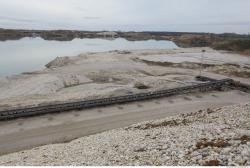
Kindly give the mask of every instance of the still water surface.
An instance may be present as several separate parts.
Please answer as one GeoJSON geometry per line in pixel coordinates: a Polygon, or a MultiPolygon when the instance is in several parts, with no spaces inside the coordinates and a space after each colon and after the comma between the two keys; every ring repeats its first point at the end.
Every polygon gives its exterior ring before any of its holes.
{"type": "Polygon", "coordinates": [[[47,41],[40,38],[22,38],[24,39],[14,41],[10,41],[0,42],[0,77],[12,75],[41,69],[46,64],[58,56],[74,56],[84,52],[98,52],[114,50],[122,50],[145,49],[167,49],[178,48],[173,42],[169,41],[157,41],[153,40],[141,41],[128,41],[125,39],[119,38],[114,40],[96,39],[75,39],[71,41],[47,41]]]}

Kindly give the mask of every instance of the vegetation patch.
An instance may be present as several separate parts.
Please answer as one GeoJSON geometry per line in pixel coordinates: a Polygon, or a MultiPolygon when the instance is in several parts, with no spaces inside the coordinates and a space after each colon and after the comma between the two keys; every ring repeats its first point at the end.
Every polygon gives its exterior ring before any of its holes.
{"type": "Polygon", "coordinates": [[[220,164],[221,163],[217,160],[208,160],[210,161],[205,161],[205,164],[202,166],[219,166],[220,164]]]}
{"type": "Polygon", "coordinates": [[[225,148],[226,147],[231,146],[230,142],[229,144],[227,140],[221,139],[216,139],[209,141],[205,138],[200,141],[196,143],[196,147],[197,149],[201,149],[209,147],[225,148]]]}
{"type": "Polygon", "coordinates": [[[250,39],[245,39],[247,40],[235,40],[219,42],[214,44],[213,45],[212,47],[217,50],[222,50],[233,51],[244,52],[242,53],[247,52],[244,54],[250,53],[249,51],[250,49],[250,39]]]}

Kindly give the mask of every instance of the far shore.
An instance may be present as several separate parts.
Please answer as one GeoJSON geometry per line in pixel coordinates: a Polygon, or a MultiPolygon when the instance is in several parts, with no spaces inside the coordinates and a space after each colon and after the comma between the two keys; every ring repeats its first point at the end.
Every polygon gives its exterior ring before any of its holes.
{"type": "Polygon", "coordinates": [[[128,40],[135,41],[154,39],[157,40],[167,40],[175,42],[177,46],[186,48],[189,47],[210,47],[217,50],[225,50],[235,52],[246,55],[250,55],[250,35],[236,34],[232,33],[216,34],[212,33],[178,32],[127,32],[113,31],[115,32],[95,31],[87,31],[65,30],[31,30],[9,29],[0,29],[0,41],[13,40],[17,40],[26,37],[40,37],[43,39],[47,40],[70,41],[76,38],[116,38],[120,37],[128,40]]]}

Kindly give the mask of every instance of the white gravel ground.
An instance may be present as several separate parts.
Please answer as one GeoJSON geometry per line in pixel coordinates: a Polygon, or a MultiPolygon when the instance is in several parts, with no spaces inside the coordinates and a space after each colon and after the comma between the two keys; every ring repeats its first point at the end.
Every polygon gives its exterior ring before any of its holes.
{"type": "Polygon", "coordinates": [[[54,102],[62,102],[70,100],[87,99],[95,97],[99,98],[114,95],[121,95],[128,91],[134,93],[143,91],[135,86],[144,85],[151,90],[156,90],[164,88],[170,88],[187,85],[195,82],[194,77],[200,73],[200,59],[203,49],[207,51],[205,55],[204,64],[212,65],[204,69],[204,72],[225,75],[228,77],[240,77],[239,81],[245,80],[250,84],[250,58],[236,54],[219,52],[209,48],[178,48],[180,49],[160,50],[145,50],[123,51],[115,51],[95,53],[84,53],[74,57],[59,57],[47,64],[47,68],[39,71],[26,73],[3,78],[0,78],[0,110],[14,107],[44,104],[54,102]]]}
{"type": "Polygon", "coordinates": [[[113,130],[75,140],[69,143],[61,144],[49,145],[0,157],[0,165],[226,165],[230,166],[239,165],[250,165],[250,103],[237,105],[216,109],[199,110],[201,111],[174,117],[168,118],[156,121],[152,121],[138,124],[125,128],[113,130]]]}

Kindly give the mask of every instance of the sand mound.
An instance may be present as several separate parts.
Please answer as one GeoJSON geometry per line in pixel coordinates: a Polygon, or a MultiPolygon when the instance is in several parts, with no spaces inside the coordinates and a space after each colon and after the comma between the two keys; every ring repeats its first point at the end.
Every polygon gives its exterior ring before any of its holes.
{"type": "Polygon", "coordinates": [[[46,68],[52,68],[61,67],[72,63],[72,60],[68,57],[58,57],[52,61],[44,66],[48,67],[46,68]]]}
{"type": "Polygon", "coordinates": [[[56,92],[58,90],[64,87],[63,82],[57,77],[52,75],[46,74],[40,74],[42,75],[38,75],[30,77],[13,79],[8,82],[8,85],[6,84],[1,87],[0,88],[0,99],[5,99],[11,97],[21,96],[35,94],[44,94],[56,92]],[[18,86],[17,84],[18,82],[18,86]]]}

